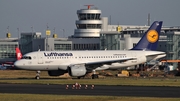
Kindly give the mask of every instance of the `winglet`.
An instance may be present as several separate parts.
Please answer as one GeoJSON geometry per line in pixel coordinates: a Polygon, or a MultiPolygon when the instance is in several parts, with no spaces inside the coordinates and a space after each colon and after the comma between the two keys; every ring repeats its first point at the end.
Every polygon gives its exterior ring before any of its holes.
{"type": "Polygon", "coordinates": [[[144,34],[142,38],[140,40],[135,47],[134,47],[130,50],[156,50],[158,45],[158,42],[161,30],[162,24],[164,22],[160,21],[157,21],[153,22],[153,23],[150,27],[144,34]]]}
{"type": "Polygon", "coordinates": [[[16,54],[17,60],[20,60],[22,58],[22,54],[19,48],[17,46],[16,48],[16,54]]]}

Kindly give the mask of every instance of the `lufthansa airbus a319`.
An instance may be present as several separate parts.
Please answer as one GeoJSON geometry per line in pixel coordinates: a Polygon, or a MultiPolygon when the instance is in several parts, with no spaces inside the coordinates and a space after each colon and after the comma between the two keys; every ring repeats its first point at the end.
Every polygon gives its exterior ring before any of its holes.
{"type": "MultiPolygon", "coordinates": [[[[20,69],[38,71],[37,73],[36,79],[40,79],[40,73],[39,71],[48,71],[49,76],[59,76],[64,74],[65,73],[69,73],[70,76],[78,77],[79,78],[85,76],[87,73],[92,72],[98,70],[107,70],[118,69],[122,68],[136,65],[144,63],[151,60],[161,58],[165,56],[166,56],[165,52],[157,51],[156,50],[162,25],[162,21],[155,21],[145,33],[135,47],[130,50],[110,50],[80,51],[41,51],[31,52],[24,55],[23,58],[15,62],[15,66],[20,69]]],[[[94,74],[94,79],[98,76],[94,74]]]]}

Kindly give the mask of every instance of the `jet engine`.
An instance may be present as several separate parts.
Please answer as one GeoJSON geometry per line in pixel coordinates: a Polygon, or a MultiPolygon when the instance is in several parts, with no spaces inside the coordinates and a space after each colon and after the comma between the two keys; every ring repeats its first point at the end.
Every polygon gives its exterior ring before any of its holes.
{"type": "Polygon", "coordinates": [[[49,76],[59,76],[65,74],[63,73],[67,73],[67,71],[63,70],[54,70],[52,71],[48,71],[49,76]]]}
{"type": "Polygon", "coordinates": [[[68,67],[68,72],[70,76],[78,77],[83,76],[85,75],[87,71],[85,66],[79,65],[75,65],[68,67]]]}

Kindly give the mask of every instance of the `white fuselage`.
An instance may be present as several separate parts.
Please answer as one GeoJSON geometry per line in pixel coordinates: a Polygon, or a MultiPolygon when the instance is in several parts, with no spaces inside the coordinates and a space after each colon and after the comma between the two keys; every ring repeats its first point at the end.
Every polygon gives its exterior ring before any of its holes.
{"type": "Polygon", "coordinates": [[[123,67],[127,67],[144,63],[157,57],[158,55],[155,54],[165,54],[164,52],[154,51],[118,51],[120,50],[114,51],[108,51],[104,50],[102,51],[42,51],[32,52],[25,55],[23,56],[26,57],[22,59],[15,62],[15,66],[16,66],[21,69],[32,70],[67,70],[68,66],[70,66],[76,64],[85,64],[99,62],[115,60],[122,59],[130,58],[134,58],[135,59],[125,61],[123,62],[116,62],[109,64],[104,64],[101,66],[96,68],[96,70],[114,69],[118,69],[123,67]],[[147,58],[148,55],[152,55],[152,56],[147,58]]]}

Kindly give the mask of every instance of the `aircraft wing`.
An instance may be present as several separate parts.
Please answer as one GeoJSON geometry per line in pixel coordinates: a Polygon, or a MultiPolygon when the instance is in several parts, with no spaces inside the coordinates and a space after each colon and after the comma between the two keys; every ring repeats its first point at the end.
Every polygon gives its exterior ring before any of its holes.
{"type": "Polygon", "coordinates": [[[101,66],[105,64],[107,65],[111,65],[112,63],[119,62],[119,63],[128,61],[129,60],[133,60],[137,58],[124,58],[122,59],[110,60],[104,61],[90,62],[84,64],[87,65],[97,65],[101,66]]]}
{"type": "Polygon", "coordinates": [[[122,58],[124,59],[119,59],[111,60],[103,61],[91,62],[76,64],[71,64],[74,65],[83,65],[88,69],[92,69],[90,70],[95,69],[101,66],[106,65],[112,65],[110,64],[119,62],[120,63],[125,62],[129,60],[135,60],[138,58],[122,58]]]}

